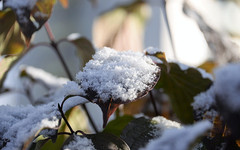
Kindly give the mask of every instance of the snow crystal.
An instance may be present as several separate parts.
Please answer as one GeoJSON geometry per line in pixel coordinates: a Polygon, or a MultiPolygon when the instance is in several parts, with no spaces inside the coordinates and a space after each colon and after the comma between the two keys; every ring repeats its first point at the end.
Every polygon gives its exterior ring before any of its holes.
{"type": "Polygon", "coordinates": [[[153,140],[143,149],[141,150],[186,150],[190,148],[188,147],[192,145],[195,140],[205,132],[210,129],[211,129],[212,125],[210,122],[206,121],[200,121],[202,122],[195,123],[195,124],[191,126],[187,126],[183,128],[179,129],[173,128],[175,129],[169,129],[164,131],[162,135],[158,138],[153,140]]]}
{"type": "MultiPolygon", "coordinates": [[[[150,85],[157,77],[157,73],[159,72],[159,68],[154,64],[150,58],[146,57],[143,53],[137,52],[128,51],[122,52],[118,52],[110,48],[105,47],[101,50],[97,51],[95,55],[93,56],[93,60],[90,60],[83,69],[83,72],[79,72],[76,77],[77,80],[81,86],[85,91],[91,90],[94,91],[101,100],[106,101],[112,98],[116,100],[120,99],[124,101],[133,100],[138,97],[138,93],[148,89],[150,85]]],[[[95,96],[95,102],[97,99],[95,96]]]]}
{"type": "Polygon", "coordinates": [[[239,100],[240,94],[240,89],[239,91],[240,85],[240,64],[230,64],[221,68],[218,68],[215,72],[216,79],[214,85],[214,89],[217,96],[221,98],[221,103],[232,110],[234,110],[239,111],[240,107],[240,98],[239,100]]]}
{"type": "Polygon", "coordinates": [[[88,139],[88,138],[75,135],[73,139],[73,141],[71,141],[68,145],[64,146],[64,148],[62,149],[67,150],[78,150],[76,149],[83,150],[95,150],[94,146],[91,139],[88,139]]]}
{"type": "Polygon", "coordinates": [[[6,0],[4,3],[4,7],[6,8],[8,7],[16,9],[23,8],[28,8],[30,10],[34,7],[37,1],[38,0],[6,0]]]}
{"type": "Polygon", "coordinates": [[[162,132],[168,129],[177,128],[181,128],[181,124],[177,122],[169,120],[161,116],[159,116],[152,118],[152,121],[151,121],[156,128],[153,132],[156,136],[160,136],[162,132]]]}
{"type": "MultiPolygon", "coordinates": [[[[25,142],[37,133],[37,131],[41,129],[46,127],[51,128],[55,128],[58,126],[58,122],[61,117],[57,106],[58,103],[61,103],[62,99],[58,99],[54,101],[47,104],[42,105],[35,107],[31,106],[19,107],[4,106],[0,106],[0,139],[5,139],[10,140],[5,147],[2,148],[4,150],[20,149],[24,142],[25,142]]],[[[72,107],[89,101],[84,98],[78,98],[80,97],[66,101],[65,105],[64,106],[64,112],[65,112],[72,107]]],[[[0,145],[1,148],[3,145],[0,145]]]]}

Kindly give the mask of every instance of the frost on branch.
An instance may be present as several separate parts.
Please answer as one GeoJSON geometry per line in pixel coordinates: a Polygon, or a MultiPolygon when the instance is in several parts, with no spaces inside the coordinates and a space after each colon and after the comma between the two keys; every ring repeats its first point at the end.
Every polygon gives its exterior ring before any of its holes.
{"type": "Polygon", "coordinates": [[[160,75],[160,68],[153,63],[153,61],[142,53],[129,51],[122,52],[118,52],[110,48],[105,47],[97,52],[93,57],[93,60],[90,60],[83,69],[83,71],[78,73],[76,77],[77,80],[86,94],[87,99],[96,103],[100,106],[105,116],[103,116],[104,120],[104,127],[109,117],[116,109],[120,104],[127,103],[141,97],[145,95],[154,87],[158,80],[160,75]]]}
{"type": "Polygon", "coordinates": [[[211,129],[212,125],[207,121],[201,121],[191,126],[187,126],[179,129],[177,128],[165,130],[160,137],[156,139],[151,141],[146,147],[146,148],[140,150],[185,150],[189,149],[196,140],[198,138],[202,135],[208,130],[211,129]]]}

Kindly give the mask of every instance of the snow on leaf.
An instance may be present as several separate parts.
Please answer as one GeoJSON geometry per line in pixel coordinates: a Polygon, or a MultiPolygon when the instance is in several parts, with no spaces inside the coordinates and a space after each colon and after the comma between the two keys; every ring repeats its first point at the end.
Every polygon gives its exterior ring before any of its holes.
{"type": "Polygon", "coordinates": [[[88,150],[96,150],[94,149],[101,150],[115,150],[119,149],[120,150],[130,150],[130,149],[126,143],[121,139],[113,135],[105,133],[100,133],[96,134],[88,134],[81,136],[77,135],[73,135],[68,138],[64,144],[63,147],[64,150],[71,150],[75,149],[88,150]]]}
{"type": "MultiPolygon", "coordinates": [[[[0,146],[3,150],[20,149],[26,141],[30,139],[36,135],[39,130],[45,128],[57,128],[59,124],[59,119],[61,119],[60,113],[58,112],[57,105],[57,104],[62,102],[62,98],[56,98],[53,102],[35,107],[31,106],[19,107],[4,106],[0,106],[0,114],[1,112],[0,121],[0,139],[7,141],[1,145],[0,146]]],[[[64,113],[65,112],[74,106],[88,102],[89,101],[84,98],[80,97],[77,97],[67,100],[63,108],[64,113]]]]}
{"type": "Polygon", "coordinates": [[[195,124],[191,126],[187,126],[179,129],[180,128],[169,129],[164,131],[160,137],[151,141],[145,148],[141,149],[142,150],[185,150],[189,149],[196,140],[198,138],[202,135],[208,130],[211,129],[212,126],[210,122],[206,121],[200,121],[202,122],[195,123],[195,124]]]}
{"type": "Polygon", "coordinates": [[[124,103],[135,100],[137,98],[145,95],[147,91],[153,88],[154,84],[159,77],[160,69],[147,57],[142,53],[128,51],[124,52],[118,52],[112,49],[106,47],[101,50],[97,51],[97,53],[93,56],[93,60],[89,61],[84,68],[83,72],[79,72],[76,77],[77,80],[86,93],[91,92],[95,94],[94,96],[92,93],[90,100],[96,102],[100,99],[105,102],[112,98],[114,102],[119,103],[124,103]]]}
{"type": "Polygon", "coordinates": [[[58,78],[49,73],[44,71],[44,70],[30,66],[23,66],[21,67],[20,76],[23,78],[29,78],[30,80],[34,80],[36,82],[43,84],[46,88],[51,89],[56,89],[60,87],[65,83],[67,83],[68,79],[64,78],[58,78]]]}
{"type": "Polygon", "coordinates": [[[204,118],[208,118],[212,120],[211,121],[218,115],[218,113],[217,111],[212,108],[214,108],[216,104],[215,103],[215,95],[213,86],[206,91],[201,93],[194,97],[194,102],[192,104],[194,111],[195,114],[194,119],[196,120],[200,120],[204,118]]]}
{"type": "Polygon", "coordinates": [[[63,148],[63,150],[75,150],[79,149],[84,150],[95,150],[94,146],[92,142],[92,140],[82,136],[74,135],[70,138],[72,139],[68,141],[70,142],[66,144],[63,148]]]}
{"type": "Polygon", "coordinates": [[[179,123],[172,121],[168,120],[163,117],[158,116],[151,119],[145,117],[141,117],[133,120],[124,128],[120,137],[128,144],[131,149],[132,150],[137,150],[142,147],[144,147],[149,141],[162,135],[163,131],[173,128],[181,128],[181,126],[179,123]]]}
{"type": "Polygon", "coordinates": [[[161,77],[158,83],[155,88],[162,89],[163,89],[164,93],[168,95],[170,98],[173,109],[179,119],[184,123],[192,123],[193,121],[193,110],[191,106],[191,104],[193,101],[194,96],[195,96],[200,93],[207,90],[211,85],[212,84],[212,80],[208,78],[205,78],[202,74],[198,69],[177,63],[171,63],[173,62],[166,64],[158,64],[161,68],[161,77]]]}
{"type": "Polygon", "coordinates": [[[76,77],[77,81],[85,92],[87,99],[96,103],[100,106],[103,112],[103,116],[104,122],[103,126],[105,126],[109,117],[116,109],[120,104],[127,103],[137,99],[145,95],[154,87],[158,80],[160,75],[160,68],[154,64],[150,58],[146,57],[143,53],[128,51],[122,52],[118,52],[110,48],[105,47],[97,52],[93,57],[93,60],[90,60],[83,69],[83,71],[78,73],[76,77]]]}

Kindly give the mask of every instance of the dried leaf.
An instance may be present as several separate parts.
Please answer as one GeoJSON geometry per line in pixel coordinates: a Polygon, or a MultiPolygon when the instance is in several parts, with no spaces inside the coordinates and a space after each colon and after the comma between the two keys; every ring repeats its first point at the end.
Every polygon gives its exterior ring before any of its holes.
{"type": "Polygon", "coordinates": [[[92,56],[95,52],[95,50],[91,42],[85,38],[80,36],[80,35],[76,33],[72,33],[74,34],[69,35],[67,39],[67,40],[75,45],[77,49],[77,53],[79,57],[83,64],[81,65],[85,66],[86,63],[91,59],[92,59],[92,56]]]}

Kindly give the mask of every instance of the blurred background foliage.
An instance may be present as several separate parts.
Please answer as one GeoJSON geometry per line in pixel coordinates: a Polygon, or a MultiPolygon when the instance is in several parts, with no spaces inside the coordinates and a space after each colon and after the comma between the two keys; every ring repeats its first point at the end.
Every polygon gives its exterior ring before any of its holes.
{"type": "MultiPolygon", "coordinates": [[[[49,23],[52,28],[56,41],[60,40],[59,48],[73,76],[78,72],[91,57],[85,53],[81,53],[83,49],[91,50],[90,54],[94,54],[94,48],[99,48],[105,46],[111,47],[119,51],[126,50],[142,51],[146,48],[150,46],[156,47],[165,52],[167,60],[178,61],[187,65],[202,68],[211,73],[214,68],[230,62],[239,62],[240,56],[239,46],[240,44],[240,4],[238,0],[204,0],[200,1],[190,0],[167,0],[165,5],[164,1],[150,0],[118,0],[114,1],[102,0],[81,0],[77,1],[69,0],[60,0],[51,4],[53,8],[52,13],[48,8],[45,12],[49,15],[43,20],[34,16],[34,11],[44,11],[45,6],[40,3],[36,9],[32,12],[32,21],[37,22],[39,26],[35,28],[36,34],[27,33],[22,30],[23,34],[21,32],[21,25],[16,23],[17,18],[13,12],[9,9],[0,12],[0,75],[2,91],[3,92],[12,88],[12,92],[4,93],[0,95],[0,105],[25,105],[29,103],[26,97],[22,96],[19,98],[20,93],[13,91],[19,91],[22,87],[19,77],[19,67],[24,64],[43,69],[48,72],[60,77],[67,77],[67,76],[54,52],[44,45],[36,47],[33,45],[39,43],[49,42],[46,32],[44,28],[40,28],[49,17],[49,23]],[[11,68],[7,76],[3,77],[11,63],[18,58],[22,58],[11,68]],[[70,38],[70,33],[77,33],[86,38],[70,38]],[[77,58],[74,53],[80,52],[77,58]],[[67,38],[70,42],[60,39],[67,38]],[[29,42],[32,36],[31,45],[29,42]]],[[[156,114],[150,101],[152,96],[156,101],[157,113],[169,119],[181,121],[188,123],[193,121],[187,119],[177,112],[173,110],[176,104],[170,99],[174,99],[169,89],[168,95],[163,90],[166,85],[160,85],[149,95],[141,100],[121,106],[113,118],[123,114],[132,115],[143,113],[154,117],[156,114]]],[[[73,128],[80,129],[86,132],[92,132],[92,128],[88,124],[85,114],[80,107],[76,107],[68,112],[69,121],[73,128]]],[[[95,123],[100,131],[101,130],[102,120],[99,108],[94,104],[86,104],[95,123]]],[[[202,90],[197,90],[197,92],[192,94],[188,101],[183,103],[183,108],[188,108],[192,100],[193,96],[202,90]]],[[[39,87],[34,89],[41,95],[47,94],[39,87]]],[[[64,124],[60,128],[61,131],[68,131],[64,124]]],[[[205,88],[210,85],[210,81],[206,81],[204,87],[205,88]]],[[[63,141],[64,136],[59,138],[56,144],[63,141]]],[[[178,100],[184,99],[184,93],[182,97],[177,95],[178,100]]],[[[168,78],[172,78],[163,73],[163,77],[168,78]]],[[[48,148],[53,144],[49,142],[46,146],[48,148]]],[[[175,68],[179,69],[176,64],[172,64],[175,68]]],[[[44,5],[48,1],[41,0],[44,5]]],[[[179,88],[186,89],[183,84],[179,88]]],[[[192,84],[196,86],[194,78],[192,84]]],[[[130,122],[131,118],[126,119],[130,122]]]]}

